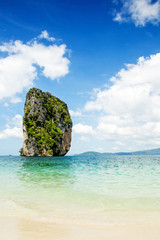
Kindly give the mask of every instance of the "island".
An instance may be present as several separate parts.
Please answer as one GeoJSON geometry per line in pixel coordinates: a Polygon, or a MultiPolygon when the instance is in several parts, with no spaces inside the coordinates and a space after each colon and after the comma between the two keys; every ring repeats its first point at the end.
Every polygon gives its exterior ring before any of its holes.
{"type": "Polygon", "coordinates": [[[20,156],[63,156],[69,151],[71,144],[72,122],[68,109],[67,104],[62,101],[48,92],[44,92],[41,90],[36,88],[32,88],[27,92],[24,110],[23,123],[23,147],[20,151],[20,156]]]}

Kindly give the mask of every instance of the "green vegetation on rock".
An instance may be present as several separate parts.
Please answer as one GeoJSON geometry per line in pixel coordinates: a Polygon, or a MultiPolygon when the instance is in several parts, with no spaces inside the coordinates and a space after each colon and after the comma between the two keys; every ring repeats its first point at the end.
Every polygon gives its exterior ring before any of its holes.
{"type": "MultiPolygon", "coordinates": [[[[72,122],[68,110],[67,106],[64,102],[48,93],[42,92],[40,89],[32,88],[27,94],[26,99],[23,123],[26,129],[28,137],[25,141],[26,146],[32,144],[37,151],[38,151],[37,155],[44,154],[44,150],[46,155],[59,155],[62,145],[63,136],[64,132],[72,127],[72,122]]],[[[19,150],[22,156],[24,154],[23,150],[19,150]]]]}
{"type": "Polygon", "coordinates": [[[24,154],[23,153],[23,149],[22,147],[19,151],[20,155],[24,154]]]}

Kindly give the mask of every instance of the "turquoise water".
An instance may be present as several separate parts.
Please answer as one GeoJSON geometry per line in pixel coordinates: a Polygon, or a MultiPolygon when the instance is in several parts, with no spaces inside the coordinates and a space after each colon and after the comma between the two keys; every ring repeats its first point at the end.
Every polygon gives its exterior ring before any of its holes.
{"type": "Polygon", "coordinates": [[[58,222],[64,221],[73,222],[81,222],[99,224],[104,223],[111,224],[121,217],[125,215],[132,213],[132,220],[137,221],[133,216],[141,215],[144,222],[145,216],[141,213],[155,213],[160,215],[160,156],[109,156],[107,157],[102,155],[101,157],[68,156],[64,157],[47,158],[43,157],[39,158],[29,157],[0,156],[0,215],[6,214],[19,217],[25,217],[35,219],[58,222]]]}

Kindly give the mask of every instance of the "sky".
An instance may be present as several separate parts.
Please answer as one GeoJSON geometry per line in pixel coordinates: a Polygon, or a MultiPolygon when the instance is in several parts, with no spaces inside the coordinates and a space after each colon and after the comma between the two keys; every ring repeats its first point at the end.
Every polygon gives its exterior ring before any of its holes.
{"type": "Polygon", "coordinates": [[[109,152],[132,151],[156,148],[160,148],[160,0],[103,0],[99,1],[81,0],[28,0],[0,1],[0,111],[1,115],[0,122],[0,155],[19,155],[19,151],[22,146],[22,122],[26,93],[32,86],[49,92],[67,103],[73,122],[71,149],[69,155],[90,151],[109,152]]]}

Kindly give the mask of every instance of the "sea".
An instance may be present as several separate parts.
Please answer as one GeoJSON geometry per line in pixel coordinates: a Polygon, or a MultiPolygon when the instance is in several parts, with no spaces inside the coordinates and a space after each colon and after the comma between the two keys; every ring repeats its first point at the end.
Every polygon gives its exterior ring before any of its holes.
{"type": "Polygon", "coordinates": [[[79,155],[75,156],[53,157],[32,157],[10,156],[0,156],[0,217],[5,216],[30,219],[37,221],[59,224],[69,224],[91,226],[120,226],[142,224],[160,224],[160,156],[156,155],[149,156],[137,155],[129,155],[121,156],[101,154],[100,156],[83,156],[79,155]]]}

